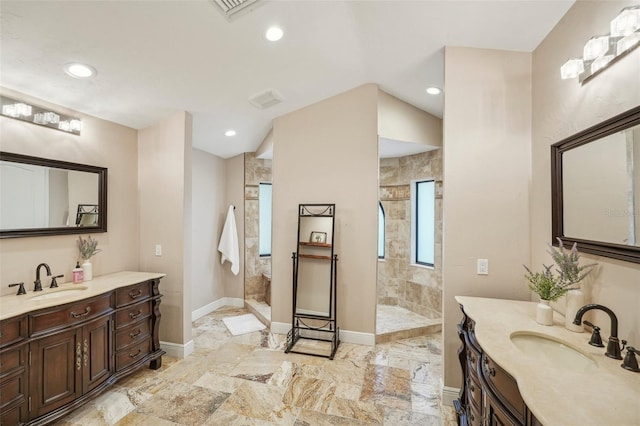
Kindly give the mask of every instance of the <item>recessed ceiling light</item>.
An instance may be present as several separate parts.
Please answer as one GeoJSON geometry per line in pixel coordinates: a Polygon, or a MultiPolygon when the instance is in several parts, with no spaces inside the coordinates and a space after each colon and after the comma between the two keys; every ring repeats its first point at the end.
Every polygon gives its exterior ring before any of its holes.
{"type": "Polygon", "coordinates": [[[443,92],[442,91],[440,88],[436,87],[428,87],[426,90],[427,93],[431,95],[437,95],[443,92]]]}
{"type": "Polygon", "coordinates": [[[97,75],[96,69],[86,64],[74,63],[70,63],[65,65],[64,69],[67,74],[75,78],[87,78],[97,75]]]}
{"type": "Polygon", "coordinates": [[[283,30],[280,28],[275,26],[270,28],[266,31],[265,37],[270,41],[276,41],[280,40],[283,36],[283,30]]]}
{"type": "Polygon", "coordinates": [[[236,135],[236,131],[231,129],[225,132],[225,136],[231,137],[236,135]]]}

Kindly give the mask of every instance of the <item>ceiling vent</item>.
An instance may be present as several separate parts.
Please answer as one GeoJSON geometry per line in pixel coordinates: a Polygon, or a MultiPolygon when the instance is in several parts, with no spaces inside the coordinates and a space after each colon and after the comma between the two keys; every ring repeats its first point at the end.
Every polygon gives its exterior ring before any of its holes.
{"type": "Polygon", "coordinates": [[[233,18],[237,17],[240,12],[247,12],[254,9],[258,1],[259,0],[210,0],[225,17],[229,22],[233,18]],[[254,7],[248,7],[252,5],[254,5],[254,7]]]}
{"type": "Polygon", "coordinates": [[[261,109],[265,109],[275,105],[282,102],[283,98],[282,94],[275,89],[268,89],[261,92],[255,94],[249,97],[248,101],[257,108],[261,109]]]}

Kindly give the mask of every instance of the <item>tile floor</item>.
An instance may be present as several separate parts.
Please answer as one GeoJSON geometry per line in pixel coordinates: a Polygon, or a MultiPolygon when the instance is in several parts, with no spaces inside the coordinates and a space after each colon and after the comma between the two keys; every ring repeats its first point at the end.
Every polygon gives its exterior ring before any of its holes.
{"type": "Polygon", "coordinates": [[[222,308],[193,323],[195,352],[183,360],[164,356],[162,368],[155,371],[145,368],[115,385],[103,394],[56,423],[60,426],[81,425],[154,425],[285,425],[304,426],[327,425],[455,425],[455,418],[451,407],[441,407],[440,400],[442,382],[441,335],[437,334],[370,346],[341,343],[334,360],[297,354],[284,354],[283,347],[285,336],[272,334],[267,330],[233,337],[225,328],[221,318],[247,313],[244,308],[222,308]]]}

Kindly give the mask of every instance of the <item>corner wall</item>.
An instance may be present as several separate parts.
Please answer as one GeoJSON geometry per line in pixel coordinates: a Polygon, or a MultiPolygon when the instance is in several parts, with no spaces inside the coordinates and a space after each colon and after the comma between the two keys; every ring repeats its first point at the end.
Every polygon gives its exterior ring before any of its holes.
{"type": "MultiPolygon", "coordinates": [[[[244,299],[244,288],[245,260],[244,256],[245,248],[244,216],[245,218],[244,195],[244,154],[241,154],[225,160],[225,200],[226,200],[224,217],[222,221],[219,225],[218,232],[221,234],[229,205],[235,205],[235,216],[238,235],[238,240],[240,255],[240,269],[238,275],[234,275],[231,270],[229,261],[222,264],[222,279],[225,297],[240,299],[244,299]]],[[[217,241],[216,246],[215,262],[220,263],[220,252],[217,251],[217,241]]]]}
{"type": "MultiPolygon", "coordinates": [[[[551,242],[550,145],[640,104],[640,49],[635,50],[583,85],[574,80],[562,80],[559,76],[559,67],[570,57],[579,56],[586,41],[594,34],[603,34],[609,32],[609,23],[625,6],[632,6],[634,2],[609,1],[603,2],[577,1],[533,54],[533,115],[532,160],[531,245],[532,264],[537,265],[550,260],[546,253],[547,245],[551,242]]],[[[640,265],[591,255],[582,254],[583,262],[595,262],[599,263],[598,271],[584,287],[587,294],[587,302],[602,304],[612,309],[617,315],[619,322],[619,335],[633,345],[640,346],[640,265]]],[[[601,334],[609,336],[610,321],[605,314],[597,313],[594,322],[602,328],[601,334]]],[[[564,312],[564,304],[560,300],[556,308],[564,312]]]]}
{"type": "MultiPolygon", "coordinates": [[[[81,118],[83,123],[82,135],[78,136],[32,124],[0,116],[0,150],[9,152],[97,166],[108,168],[108,232],[91,234],[99,243],[100,253],[92,258],[94,275],[101,275],[124,270],[138,270],[138,200],[136,183],[137,177],[137,130],[74,111],[17,92],[2,88],[0,92],[4,95],[81,118]]],[[[4,239],[0,240],[0,295],[14,294],[16,289],[6,287],[9,283],[24,282],[27,290],[32,290],[36,266],[42,262],[48,263],[55,274],[64,273],[64,278],[58,283],[71,282],[71,271],[79,257],[77,247],[77,235],[52,236],[4,239]]]]}
{"type": "Polygon", "coordinates": [[[212,154],[193,148],[192,165],[192,225],[191,229],[192,239],[192,288],[191,311],[195,311],[225,297],[222,276],[223,265],[220,264],[219,253],[217,249],[221,232],[225,222],[228,204],[225,203],[225,160],[212,154]]]}
{"type": "Polygon", "coordinates": [[[191,243],[191,118],[188,113],[180,112],[153,126],[138,131],[138,182],[140,209],[139,228],[140,270],[167,273],[161,282],[160,287],[163,297],[161,306],[162,322],[160,329],[160,340],[180,345],[184,345],[191,340],[191,261],[190,257],[191,243]],[[155,256],[155,244],[162,244],[162,256],[155,256]]]}
{"type": "Polygon", "coordinates": [[[445,51],[444,152],[443,230],[444,258],[443,278],[444,344],[444,386],[460,388],[461,374],[457,353],[460,343],[455,329],[462,315],[453,296],[459,295],[528,300],[530,296],[523,277],[522,264],[529,263],[529,195],[531,155],[531,54],[471,48],[447,47],[445,51]],[[476,262],[478,258],[489,259],[489,276],[476,275],[476,262]]]}
{"type": "Polygon", "coordinates": [[[272,323],[291,324],[292,294],[292,270],[291,253],[296,250],[297,220],[297,206],[302,203],[336,203],[336,224],[335,252],[338,256],[338,318],[340,330],[363,333],[364,337],[373,342],[375,331],[378,177],[377,109],[378,89],[375,84],[367,84],[280,117],[274,120],[273,133],[274,148],[273,159],[272,311],[272,323]]]}

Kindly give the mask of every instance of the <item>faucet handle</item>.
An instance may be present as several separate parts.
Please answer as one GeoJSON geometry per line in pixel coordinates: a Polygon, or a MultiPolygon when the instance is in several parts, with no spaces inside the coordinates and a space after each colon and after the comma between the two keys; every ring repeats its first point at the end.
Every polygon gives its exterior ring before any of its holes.
{"type": "Polygon", "coordinates": [[[52,282],[51,280],[50,288],[56,288],[58,287],[57,278],[60,278],[64,277],[64,274],[62,274],[52,277],[52,282]]]}
{"type": "Polygon", "coordinates": [[[600,327],[590,322],[585,320],[583,324],[588,326],[592,328],[593,332],[591,338],[589,342],[590,345],[598,347],[604,347],[600,333],[600,327]]]}
{"type": "Polygon", "coordinates": [[[635,372],[640,372],[640,368],[639,367],[638,362],[635,356],[636,354],[640,355],[640,351],[631,346],[626,346],[627,352],[621,365],[621,367],[627,370],[635,372]]]}
{"type": "Polygon", "coordinates": [[[26,292],[24,286],[24,282],[19,282],[21,283],[17,283],[9,284],[8,287],[20,286],[19,287],[17,294],[17,295],[21,295],[26,294],[26,292]]]}

